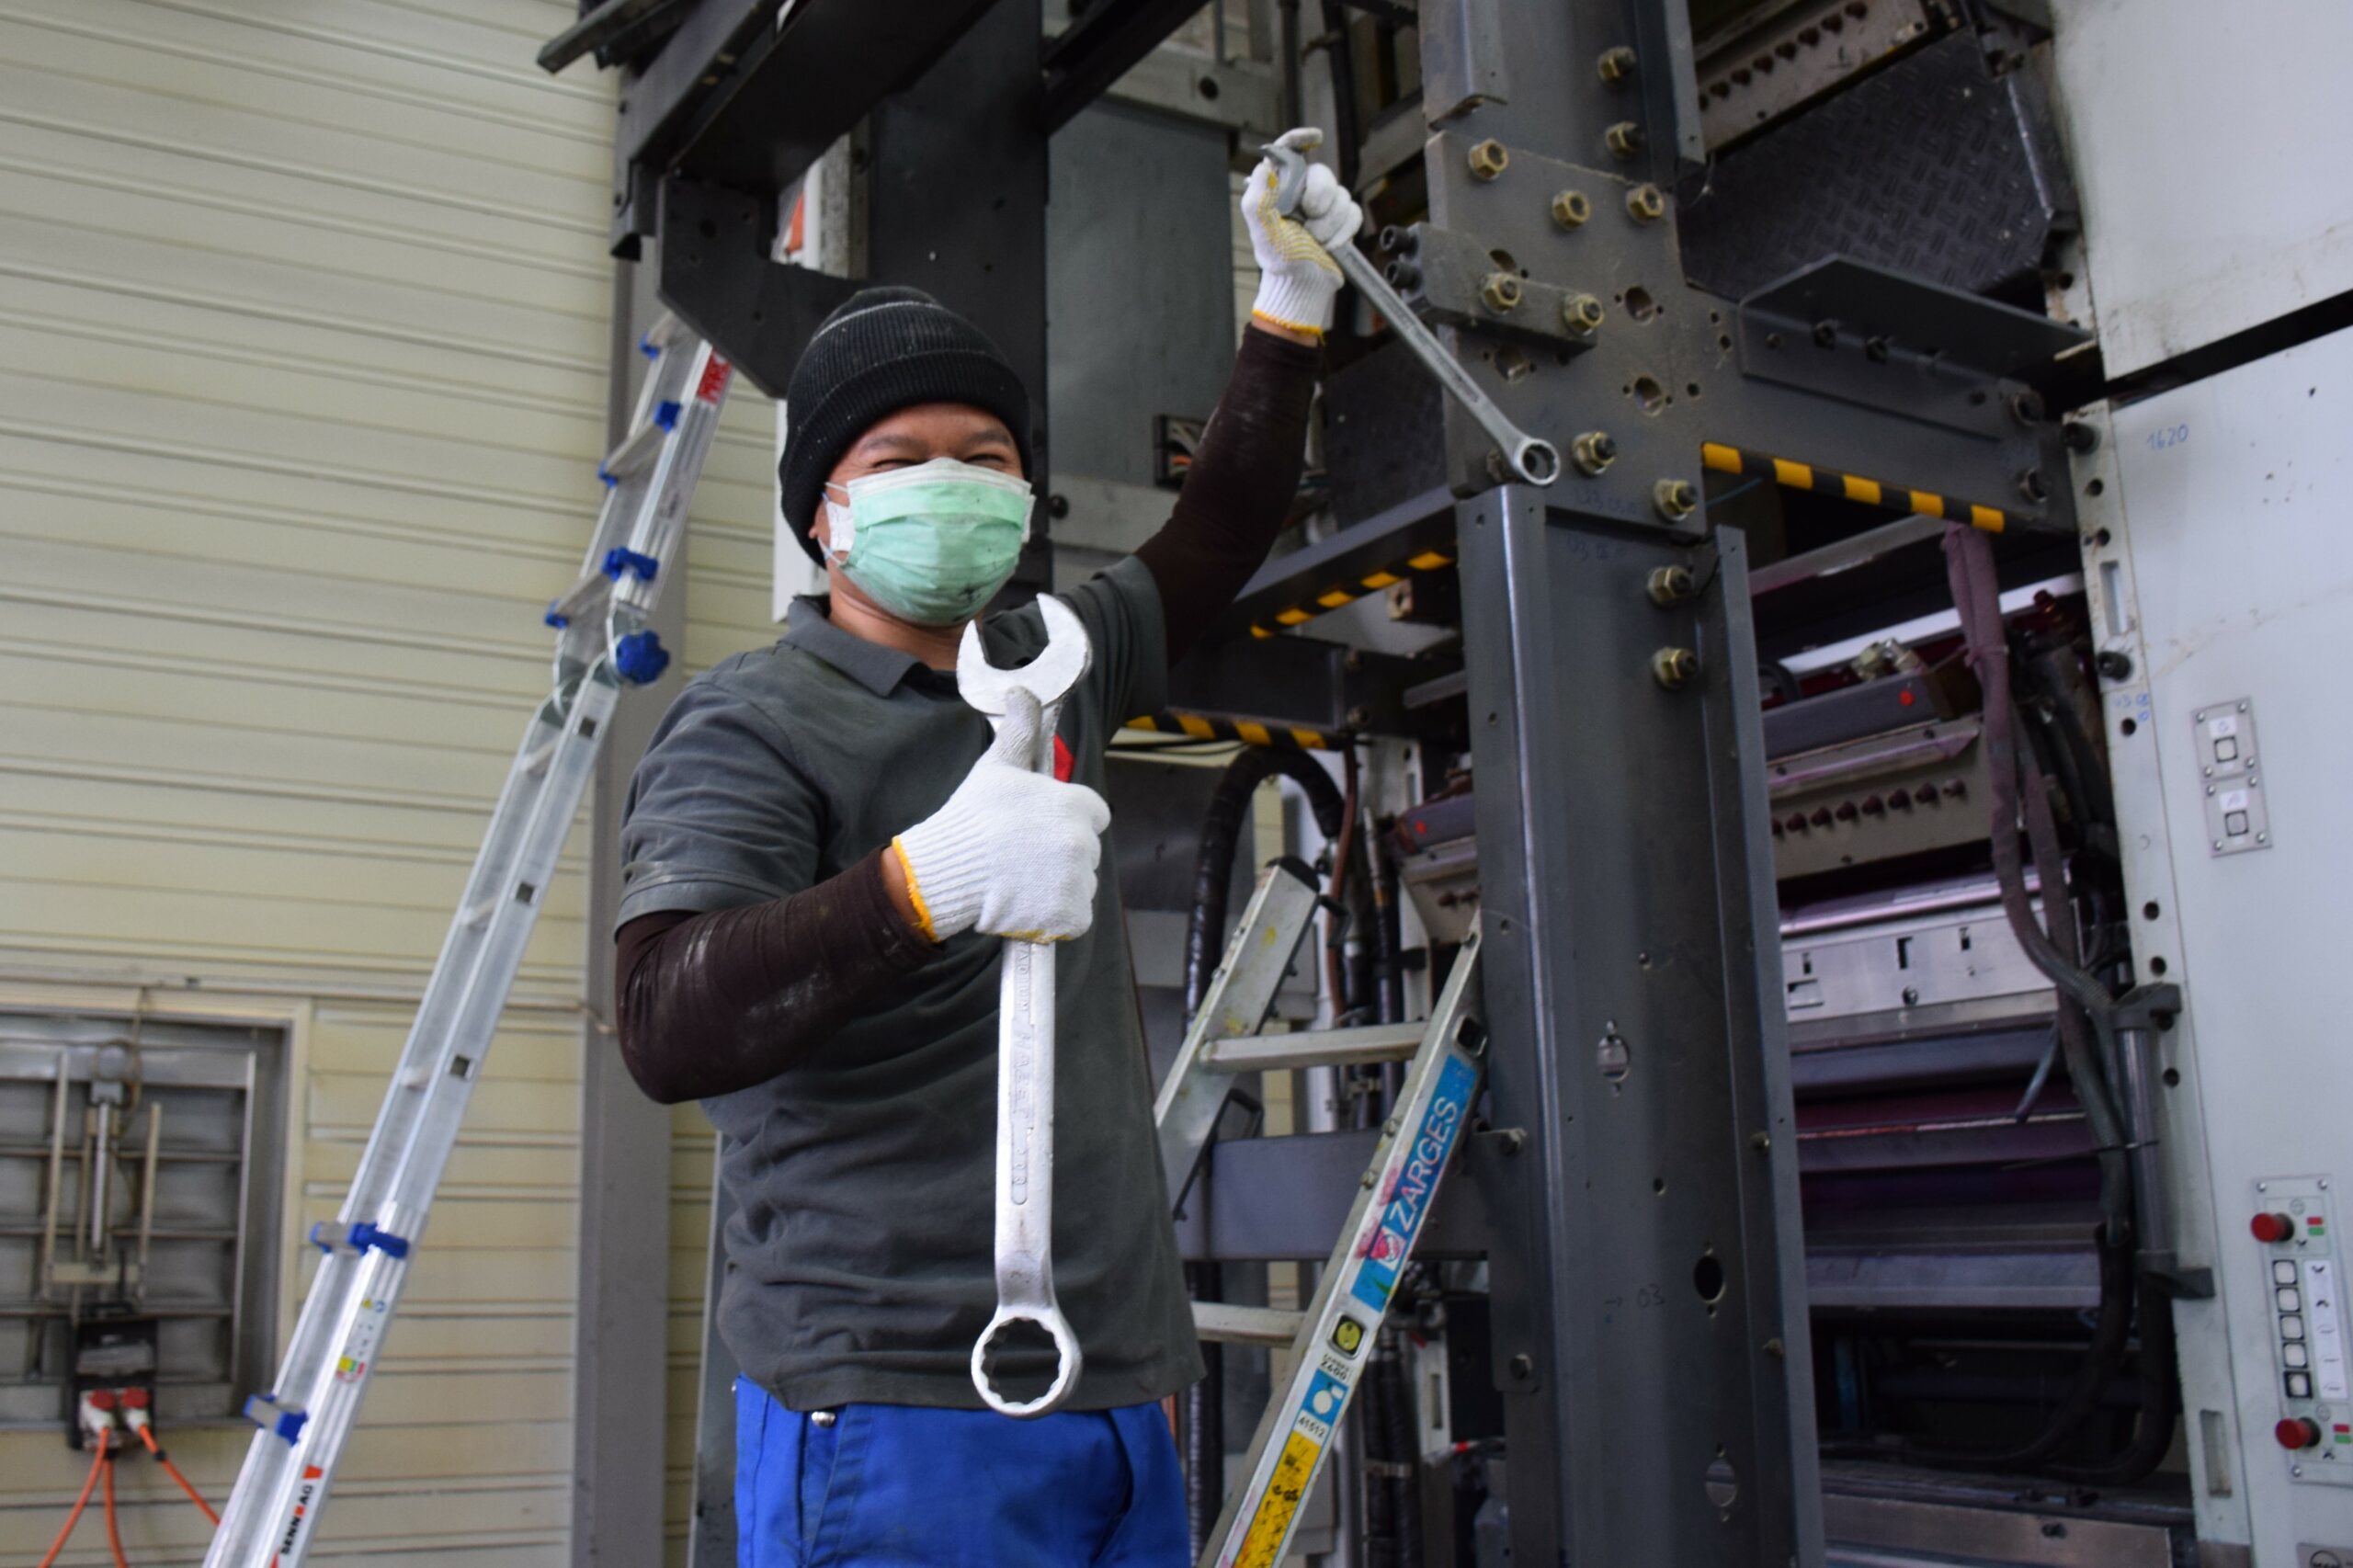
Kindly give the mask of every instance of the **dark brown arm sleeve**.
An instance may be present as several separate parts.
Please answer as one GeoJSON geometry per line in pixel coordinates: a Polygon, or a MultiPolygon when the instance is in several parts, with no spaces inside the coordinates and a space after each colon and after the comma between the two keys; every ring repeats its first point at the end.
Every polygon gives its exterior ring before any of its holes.
{"type": "Polygon", "coordinates": [[[1302,468],[1308,415],[1321,358],[1320,349],[1253,328],[1245,331],[1234,371],[1203,437],[1168,522],[1135,552],[1153,574],[1162,599],[1168,658],[1173,665],[1230,604],[1265,560],[1291,506],[1302,468]]]}
{"type": "Polygon", "coordinates": [[[618,932],[616,1010],[620,1048],[634,1081],[654,1100],[667,1105],[724,1094],[762,1083],[798,1062],[937,950],[892,905],[881,871],[881,854],[801,892],[777,901],[710,913],[660,912],[628,921],[618,932]]]}

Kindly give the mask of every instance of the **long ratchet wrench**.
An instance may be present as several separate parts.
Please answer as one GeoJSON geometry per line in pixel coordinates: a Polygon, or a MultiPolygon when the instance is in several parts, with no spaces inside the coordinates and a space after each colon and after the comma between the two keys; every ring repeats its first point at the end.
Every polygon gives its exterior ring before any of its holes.
{"type": "MultiPolygon", "coordinates": [[[[1016,1417],[1040,1417],[1059,1406],[1074,1388],[1083,1365],[1081,1347],[1054,1295],[1051,1263],[1056,994],[1054,945],[1007,938],[1001,960],[994,1262],[998,1305],[971,1352],[971,1372],[975,1388],[991,1409],[1016,1417]],[[1051,1335],[1057,1357],[1056,1377],[1044,1393],[1028,1402],[1010,1401],[995,1390],[983,1361],[987,1346],[1007,1324],[1032,1323],[1051,1335]]],[[[1008,671],[989,665],[975,625],[967,627],[958,655],[959,689],[964,700],[1001,728],[1010,691],[1027,690],[1040,706],[1036,751],[1027,762],[1034,771],[1051,772],[1054,733],[1063,701],[1091,664],[1091,642],[1074,612],[1051,595],[1037,599],[1048,635],[1045,648],[1027,665],[1008,671]]]]}
{"type": "MultiPolygon", "coordinates": [[[[1561,460],[1556,447],[1520,429],[1494,402],[1392,287],[1365,255],[1345,238],[1327,249],[1346,278],[1364,294],[1428,369],[1499,447],[1507,466],[1518,480],[1540,486],[1550,486],[1561,472],[1561,460]]],[[[1307,164],[1302,147],[1273,143],[1260,149],[1277,166],[1276,208],[1284,216],[1294,216],[1304,190],[1307,164]]]]}

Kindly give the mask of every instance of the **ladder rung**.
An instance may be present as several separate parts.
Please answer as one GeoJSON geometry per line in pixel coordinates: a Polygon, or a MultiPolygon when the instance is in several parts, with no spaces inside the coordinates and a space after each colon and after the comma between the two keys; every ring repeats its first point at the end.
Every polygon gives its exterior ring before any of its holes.
{"type": "Polygon", "coordinates": [[[637,472],[658,449],[668,432],[665,426],[657,421],[650,421],[631,431],[605,459],[601,472],[611,479],[624,478],[637,472]]]}
{"type": "Polygon", "coordinates": [[[1428,1026],[1421,1021],[1340,1029],[1230,1038],[1204,1042],[1200,1053],[1200,1064],[1225,1073],[1281,1070],[1403,1061],[1415,1055],[1428,1026]]]}
{"type": "Polygon", "coordinates": [[[1285,1346],[1292,1345],[1306,1316],[1302,1311],[1245,1306],[1198,1301],[1192,1303],[1196,1331],[1200,1338],[1215,1342],[1285,1346]]]}

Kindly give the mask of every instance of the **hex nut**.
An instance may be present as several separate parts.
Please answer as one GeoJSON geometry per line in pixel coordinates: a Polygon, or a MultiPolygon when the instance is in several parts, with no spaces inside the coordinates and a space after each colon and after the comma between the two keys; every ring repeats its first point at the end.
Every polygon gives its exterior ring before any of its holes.
{"type": "Polygon", "coordinates": [[[1552,216],[1557,224],[1565,229],[1575,229],[1590,220],[1592,209],[1590,200],[1584,192],[1574,189],[1563,189],[1553,196],[1551,205],[1552,216]]]}
{"type": "Polygon", "coordinates": [[[1468,152],[1469,169],[1473,177],[1483,181],[1493,180],[1505,171],[1508,164],[1508,152],[1498,141],[1488,139],[1472,145],[1468,152]]]}
{"type": "Polygon", "coordinates": [[[1642,127],[1636,122],[1628,120],[1615,123],[1608,127],[1605,133],[1605,143],[1612,155],[1621,160],[1631,160],[1644,145],[1644,136],[1642,127]]]}
{"type": "Polygon", "coordinates": [[[1659,512],[1670,521],[1679,521],[1692,514],[1698,507],[1699,497],[1698,487],[1688,481],[1670,478],[1658,481],[1654,489],[1654,503],[1659,512]]]}
{"type": "Polygon", "coordinates": [[[1563,307],[1563,321],[1566,329],[1582,335],[1594,333],[1604,321],[1604,310],[1597,298],[1590,294],[1576,294],[1564,301],[1563,307]]]}
{"type": "Polygon", "coordinates": [[[1383,268],[1383,276],[1392,286],[1402,290],[1415,289],[1419,286],[1422,275],[1418,267],[1412,261],[1403,256],[1397,256],[1389,261],[1383,268]]]}
{"type": "Polygon", "coordinates": [[[1522,301],[1522,286],[1519,278],[1512,273],[1497,271],[1489,274],[1483,281],[1480,292],[1481,301],[1490,311],[1501,313],[1515,310],[1522,301]]]}
{"type": "Polygon", "coordinates": [[[1647,582],[1648,595],[1654,603],[1664,608],[1681,602],[1691,597],[1695,590],[1695,581],[1689,568],[1679,563],[1653,569],[1647,582]]]}
{"type": "Polygon", "coordinates": [[[1670,690],[1679,689],[1686,686],[1698,675],[1699,666],[1698,656],[1694,651],[1681,647],[1665,647],[1658,650],[1653,656],[1651,663],[1653,674],[1662,687],[1670,690]]]}
{"type": "Polygon", "coordinates": [[[1572,445],[1572,460],[1580,471],[1589,476],[1597,476],[1607,469],[1615,459],[1616,449],[1614,439],[1605,431],[1589,431],[1576,437],[1572,445]]]}
{"type": "Polygon", "coordinates": [[[1654,184],[1644,183],[1630,189],[1625,201],[1629,212],[1637,222],[1654,222],[1664,216],[1665,211],[1665,201],[1662,193],[1654,184]]]}
{"type": "Polygon", "coordinates": [[[1599,75],[1604,82],[1615,83],[1622,81],[1632,74],[1636,67],[1638,56],[1632,48],[1621,45],[1606,50],[1597,57],[1597,67],[1599,75]]]}

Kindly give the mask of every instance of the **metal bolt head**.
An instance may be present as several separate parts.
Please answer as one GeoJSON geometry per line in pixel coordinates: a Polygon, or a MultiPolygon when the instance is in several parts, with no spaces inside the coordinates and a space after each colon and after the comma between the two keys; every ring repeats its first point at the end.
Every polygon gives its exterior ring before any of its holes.
{"type": "Polygon", "coordinates": [[[2030,503],[2039,504],[2048,500],[2050,493],[2048,483],[2040,469],[2037,467],[2022,471],[2018,477],[2018,489],[2022,497],[2030,503]]]}
{"type": "Polygon", "coordinates": [[[1656,221],[1665,214],[1665,201],[1663,194],[1654,184],[1644,183],[1629,189],[1626,199],[1628,212],[1638,222],[1646,223],[1656,221]]]}
{"type": "Polygon", "coordinates": [[[1583,191],[1571,188],[1559,191],[1552,199],[1551,212],[1554,222],[1563,229],[1575,229],[1589,220],[1592,210],[1590,200],[1583,191]]]}
{"type": "Polygon", "coordinates": [[[1531,1357],[1524,1352],[1512,1355],[1507,1364],[1508,1374],[1515,1380],[1524,1381],[1533,1377],[1534,1364],[1531,1357]]]}
{"type": "Polygon", "coordinates": [[[1769,1151],[1771,1141],[1768,1133],[1760,1130],[1752,1133],[1749,1140],[1750,1147],[1759,1153],[1764,1153],[1769,1151]]]}
{"type": "Polygon", "coordinates": [[[1573,295],[1563,303],[1563,324],[1569,330],[1581,335],[1588,335],[1597,330],[1605,318],[1604,309],[1597,298],[1590,294],[1573,295]]]}
{"type": "Polygon", "coordinates": [[[1605,143],[1611,154],[1621,160],[1631,160],[1643,148],[1645,139],[1643,128],[1636,122],[1628,120],[1615,123],[1608,127],[1605,133],[1605,143]]]}
{"type": "Polygon", "coordinates": [[[1694,592],[1695,582],[1689,568],[1679,563],[1654,568],[1649,574],[1647,582],[1648,595],[1654,603],[1663,608],[1688,599],[1694,592]]]}
{"type": "Polygon", "coordinates": [[[1699,493],[1697,486],[1688,480],[1671,478],[1659,480],[1654,488],[1654,502],[1660,514],[1671,521],[1679,521],[1692,514],[1699,504],[1699,493]]]}
{"type": "Polygon", "coordinates": [[[1416,264],[1402,256],[1390,260],[1383,268],[1383,276],[1392,287],[1403,290],[1408,290],[1417,288],[1421,281],[1421,273],[1416,264]]]}
{"type": "Polygon", "coordinates": [[[1483,281],[1480,295],[1482,301],[1491,311],[1500,314],[1516,309],[1522,300],[1523,294],[1520,279],[1514,274],[1499,270],[1489,274],[1483,281]]]}
{"type": "Polygon", "coordinates": [[[2008,400],[2008,407],[2012,415],[2020,425],[2030,426],[2043,423],[2047,418],[2047,408],[2040,393],[2030,388],[2016,391],[2008,400]]]}
{"type": "Polygon", "coordinates": [[[1662,687],[1669,690],[1681,689],[1698,676],[1699,666],[1698,656],[1694,651],[1681,647],[1664,647],[1654,653],[1651,663],[1653,674],[1662,687]]]}
{"type": "Polygon", "coordinates": [[[1633,48],[1620,45],[1605,51],[1597,57],[1597,67],[1599,75],[1604,82],[1615,83],[1623,81],[1632,74],[1636,67],[1638,57],[1633,48]]]}
{"type": "Polygon", "coordinates": [[[1489,139],[1472,145],[1467,153],[1469,169],[1474,178],[1483,181],[1493,180],[1505,171],[1508,164],[1508,152],[1498,141],[1489,139]]]}
{"type": "Polygon", "coordinates": [[[2080,420],[2070,420],[2063,426],[2063,437],[2068,450],[2080,454],[2086,454],[2096,450],[2100,443],[2099,432],[2097,426],[2080,420]]]}
{"type": "Polygon", "coordinates": [[[1576,437],[1572,445],[1572,460],[1580,471],[1589,476],[1597,476],[1605,471],[1615,459],[1616,449],[1614,439],[1605,431],[1589,431],[1576,437]]]}
{"type": "Polygon", "coordinates": [[[2133,665],[2131,656],[2121,650],[2102,650],[2096,655],[2095,664],[2097,674],[2102,677],[2113,681],[2123,681],[2132,675],[2133,665]]]}
{"type": "Polygon", "coordinates": [[[1837,321],[1825,319],[1815,324],[1813,330],[1813,340],[1819,347],[1832,348],[1836,346],[1839,329],[1837,321]]]}

